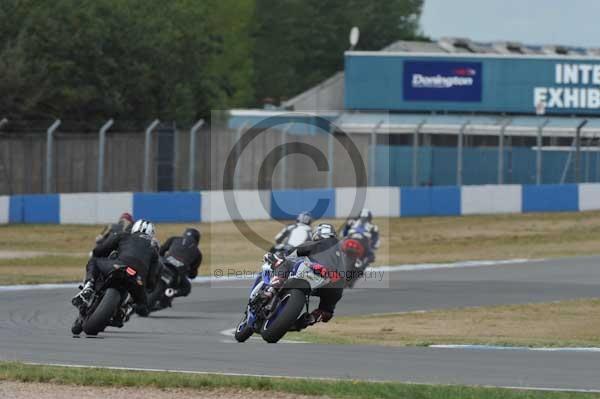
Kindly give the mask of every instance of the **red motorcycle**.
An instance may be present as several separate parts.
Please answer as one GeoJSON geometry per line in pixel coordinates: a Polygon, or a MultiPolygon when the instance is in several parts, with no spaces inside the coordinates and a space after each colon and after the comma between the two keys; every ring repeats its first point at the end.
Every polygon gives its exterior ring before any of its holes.
{"type": "Polygon", "coordinates": [[[342,240],[341,249],[345,256],[346,268],[347,274],[345,288],[353,288],[358,279],[363,276],[365,270],[368,265],[364,260],[369,243],[369,239],[366,235],[359,232],[355,232],[346,237],[342,240]]]}

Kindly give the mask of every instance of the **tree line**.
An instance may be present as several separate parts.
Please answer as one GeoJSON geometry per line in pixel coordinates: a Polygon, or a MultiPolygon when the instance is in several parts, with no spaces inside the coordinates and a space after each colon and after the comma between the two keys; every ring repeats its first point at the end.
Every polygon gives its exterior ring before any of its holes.
{"type": "Polygon", "coordinates": [[[343,68],[343,53],[348,47],[348,32],[352,26],[359,26],[362,34],[358,49],[375,50],[399,39],[421,39],[418,23],[423,0],[88,0],[1,0],[0,6],[0,118],[31,120],[60,117],[92,123],[110,118],[141,121],[156,118],[187,123],[208,115],[212,109],[260,106],[266,97],[278,102],[301,92],[343,68]]]}

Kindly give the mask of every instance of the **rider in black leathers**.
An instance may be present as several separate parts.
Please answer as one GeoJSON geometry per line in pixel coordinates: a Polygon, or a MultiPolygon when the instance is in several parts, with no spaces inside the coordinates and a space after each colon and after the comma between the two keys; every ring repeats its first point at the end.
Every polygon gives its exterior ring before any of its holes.
{"type": "Polygon", "coordinates": [[[141,314],[148,314],[145,286],[155,281],[155,275],[158,269],[158,255],[154,241],[154,228],[151,223],[143,220],[138,220],[134,225],[130,233],[121,232],[110,236],[94,248],[92,257],[87,263],[85,283],[82,291],[73,298],[72,303],[78,307],[90,300],[94,293],[96,281],[104,276],[108,275],[114,268],[114,264],[126,265],[135,269],[141,282],[131,294],[136,304],[136,311],[141,314]],[[108,257],[113,251],[117,251],[117,257],[113,259],[108,257]]]}
{"type": "MultiPolygon", "coordinates": [[[[187,277],[191,279],[195,278],[198,273],[198,269],[202,261],[202,254],[198,247],[201,236],[199,230],[192,228],[187,228],[184,232],[182,236],[173,236],[163,243],[159,251],[160,256],[165,257],[171,256],[183,263],[187,271],[187,277]]],[[[181,287],[177,287],[177,292],[176,297],[189,295],[191,291],[191,286],[190,281],[186,278],[181,278],[181,287]]]]}
{"type": "Polygon", "coordinates": [[[105,227],[101,233],[97,236],[95,240],[96,244],[102,243],[104,241],[109,237],[116,234],[123,232],[130,233],[133,223],[133,219],[131,213],[123,212],[116,223],[110,224],[105,227]]]}

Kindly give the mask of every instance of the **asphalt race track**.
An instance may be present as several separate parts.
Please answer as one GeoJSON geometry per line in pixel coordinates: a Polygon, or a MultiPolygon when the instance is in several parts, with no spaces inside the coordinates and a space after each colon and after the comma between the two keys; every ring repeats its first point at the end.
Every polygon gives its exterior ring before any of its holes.
{"type": "MultiPolygon", "coordinates": [[[[97,338],[73,338],[70,334],[70,326],[76,311],[69,303],[74,289],[0,291],[0,359],[44,363],[271,375],[388,380],[424,383],[448,383],[564,389],[600,390],[600,352],[539,352],[520,350],[481,350],[322,345],[283,342],[272,346],[254,338],[243,344],[235,343],[232,337],[224,335],[223,331],[235,327],[244,307],[250,281],[236,283],[195,285],[189,298],[176,300],[174,307],[146,319],[134,317],[123,329],[109,329],[97,338]]],[[[364,314],[468,306],[535,302],[600,296],[600,256],[479,267],[393,272],[389,274],[389,288],[358,288],[347,292],[338,307],[338,314],[364,314]]]]}

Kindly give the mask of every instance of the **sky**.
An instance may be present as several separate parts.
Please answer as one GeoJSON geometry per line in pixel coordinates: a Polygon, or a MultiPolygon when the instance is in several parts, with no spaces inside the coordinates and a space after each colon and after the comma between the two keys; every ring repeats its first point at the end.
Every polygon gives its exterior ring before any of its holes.
{"type": "Polygon", "coordinates": [[[590,47],[600,47],[600,0],[425,0],[421,22],[423,33],[435,40],[444,36],[457,37],[464,37],[479,41],[519,41],[526,44],[557,44],[590,47]]]}

